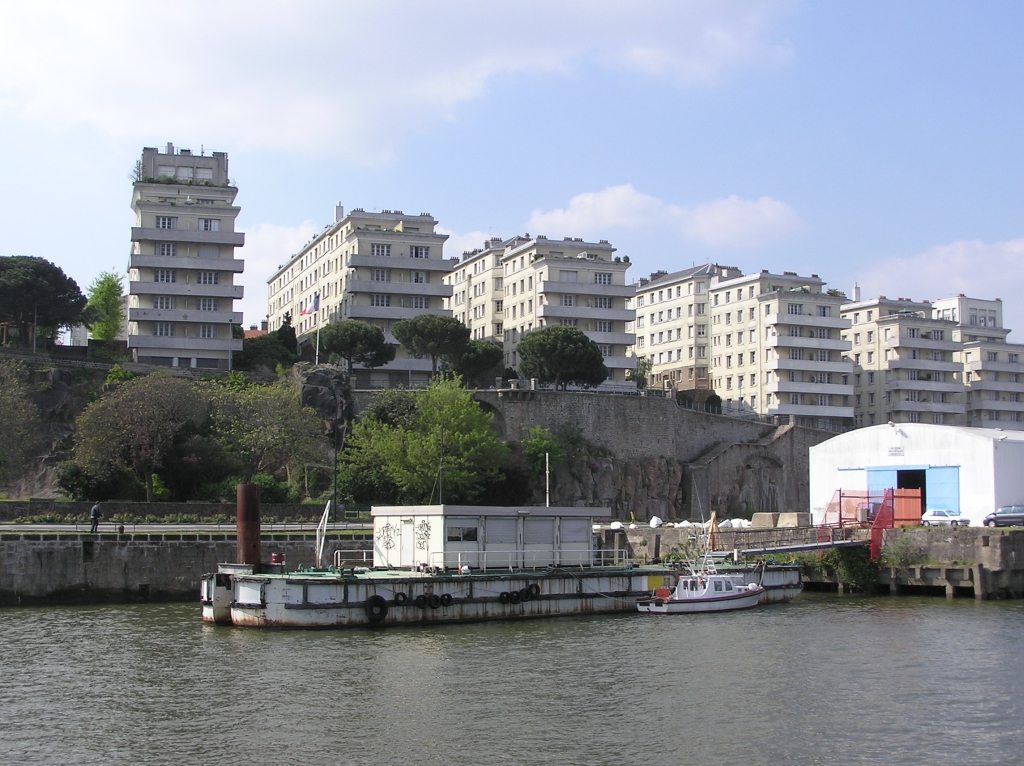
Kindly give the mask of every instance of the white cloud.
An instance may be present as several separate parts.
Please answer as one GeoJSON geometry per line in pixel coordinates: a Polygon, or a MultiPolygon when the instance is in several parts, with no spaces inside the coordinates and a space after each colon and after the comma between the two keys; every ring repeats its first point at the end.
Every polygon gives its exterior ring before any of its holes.
{"type": "Polygon", "coordinates": [[[444,254],[446,258],[458,258],[465,252],[475,250],[483,247],[485,242],[490,239],[491,235],[481,231],[475,231],[461,234],[437,225],[436,231],[441,234],[447,234],[449,238],[444,245],[444,254]]]}
{"type": "Polygon", "coordinates": [[[235,307],[243,312],[243,321],[246,327],[254,324],[258,325],[268,314],[267,295],[267,279],[320,230],[312,221],[306,221],[296,226],[282,226],[270,223],[262,223],[246,231],[246,244],[236,254],[245,260],[245,272],[239,281],[245,284],[245,296],[235,307]]]}
{"type": "Polygon", "coordinates": [[[800,231],[804,225],[798,214],[784,202],[766,196],[755,200],[744,200],[735,195],[691,207],[672,204],[638,191],[630,183],[574,196],[566,208],[545,212],[535,209],[526,227],[531,231],[557,236],[568,235],[598,236],[608,234],[612,228],[677,227],[686,239],[717,247],[751,247],[786,238],[800,231]]]}
{"type": "Polygon", "coordinates": [[[0,5],[0,119],[19,117],[52,127],[88,126],[115,139],[152,141],[151,135],[240,148],[261,147],[368,162],[387,161],[406,134],[451,119],[458,104],[483,96],[495,76],[522,73],[561,77],[592,65],[669,79],[683,87],[714,85],[739,68],[777,64],[792,56],[787,43],[771,40],[771,25],[785,5],[750,2],[521,2],[514,4],[468,3],[440,0],[430,3],[295,1],[288,3],[188,0],[175,3],[173,13],[161,4],[113,0],[88,2],[31,2],[0,5]]]}
{"type": "Polygon", "coordinates": [[[882,295],[892,298],[904,297],[920,300],[932,300],[964,294],[971,297],[987,299],[1003,298],[1004,302],[1004,326],[1016,328],[1024,335],[1024,307],[1017,298],[1024,293],[1024,238],[988,243],[978,240],[960,240],[934,247],[927,251],[911,257],[888,259],[863,271],[859,278],[865,298],[882,295]]]}

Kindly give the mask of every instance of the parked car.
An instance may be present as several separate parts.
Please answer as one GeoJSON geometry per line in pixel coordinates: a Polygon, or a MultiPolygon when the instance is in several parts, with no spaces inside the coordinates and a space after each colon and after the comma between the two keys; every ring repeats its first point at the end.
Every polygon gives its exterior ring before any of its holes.
{"type": "Polygon", "coordinates": [[[983,525],[991,527],[1004,526],[1024,526],[1024,505],[1001,506],[993,513],[986,516],[983,521],[983,525]]]}
{"type": "Polygon", "coordinates": [[[943,525],[958,526],[970,526],[970,520],[958,511],[937,509],[930,509],[922,515],[921,522],[922,526],[939,526],[943,525]]]}

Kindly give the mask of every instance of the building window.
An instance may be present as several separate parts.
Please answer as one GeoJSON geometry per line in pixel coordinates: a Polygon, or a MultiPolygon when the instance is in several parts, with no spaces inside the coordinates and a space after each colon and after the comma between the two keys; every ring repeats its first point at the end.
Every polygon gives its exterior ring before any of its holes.
{"type": "Polygon", "coordinates": [[[219,283],[219,272],[211,271],[201,271],[197,273],[197,284],[206,285],[215,285],[219,283]]]}
{"type": "Polygon", "coordinates": [[[173,310],[175,307],[176,301],[174,296],[154,296],[154,308],[162,310],[173,310]]]}
{"type": "Polygon", "coordinates": [[[200,231],[211,232],[215,232],[219,231],[220,219],[199,218],[200,231]]]}
{"type": "Polygon", "coordinates": [[[998,362],[998,352],[993,352],[989,351],[987,355],[988,362],[998,362]]]}
{"type": "Polygon", "coordinates": [[[597,320],[596,325],[596,331],[599,332],[609,333],[613,331],[612,328],[612,322],[608,320],[597,320]]]}
{"type": "Polygon", "coordinates": [[[429,246],[410,246],[410,257],[421,259],[425,259],[429,257],[429,246]]]}
{"type": "Polygon", "coordinates": [[[216,330],[216,325],[212,324],[198,324],[198,337],[202,339],[212,339],[217,337],[216,330]]]}
{"type": "Polygon", "coordinates": [[[577,296],[573,295],[563,294],[561,297],[561,305],[568,307],[573,307],[577,305],[577,296]]]}
{"type": "Polygon", "coordinates": [[[391,269],[371,269],[371,281],[380,282],[391,282],[391,269]]]}
{"type": "Polygon", "coordinates": [[[598,344],[601,351],[603,357],[608,357],[612,356],[612,345],[608,344],[598,344]]]}
{"type": "Polygon", "coordinates": [[[429,309],[429,298],[425,296],[413,296],[413,308],[418,309],[429,309]]]}
{"type": "Polygon", "coordinates": [[[800,403],[799,394],[791,393],[789,397],[791,405],[799,405],[800,403]]]}
{"type": "Polygon", "coordinates": [[[156,229],[177,229],[177,217],[161,216],[156,216],[156,229]]]}
{"type": "Polygon", "coordinates": [[[391,253],[391,248],[390,244],[371,244],[371,255],[379,257],[390,257],[391,253]]]}
{"type": "Polygon", "coordinates": [[[791,315],[803,315],[803,306],[804,305],[800,304],[791,303],[787,305],[787,313],[791,315]]]}
{"type": "Polygon", "coordinates": [[[204,311],[218,311],[218,299],[214,298],[198,298],[196,304],[197,310],[204,311]]]}
{"type": "Polygon", "coordinates": [[[612,285],[612,273],[595,273],[594,276],[595,280],[595,284],[604,285],[612,285]]]}
{"type": "Polygon", "coordinates": [[[604,296],[598,296],[596,299],[596,307],[600,309],[612,309],[612,298],[604,296]]]}
{"type": "MultiPolygon", "coordinates": [[[[412,274],[412,282],[419,284],[429,283],[429,272],[414,271],[412,274]]],[[[485,288],[485,284],[481,284],[481,294],[483,294],[485,288]]]]}
{"type": "Polygon", "coordinates": [[[391,296],[384,294],[372,294],[370,297],[370,305],[376,307],[390,307],[391,303],[391,296]]]}
{"type": "MultiPolygon", "coordinates": [[[[574,271],[560,271],[559,276],[559,281],[566,283],[576,283],[577,281],[578,272],[574,271]]],[[[643,306],[643,299],[641,296],[638,300],[638,305],[643,306]]]]}
{"type": "Polygon", "coordinates": [[[831,306],[818,306],[817,315],[821,317],[831,317],[831,306]]]}
{"type": "Polygon", "coordinates": [[[176,270],[156,269],[154,272],[154,281],[164,283],[176,283],[176,270]]]}
{"type": "MultiPolygon", "coordinates": [[[[561,321],[561,325],[569,327],[577,327],[578,320],[574,319],[562,318],[561,321]]],[[[640,338],[640,345],[643,346],[643,338],[640,338]]]]}
{"type": "Polygon", "coordinates": [[[165,322],[156,322],[153,326],[153,335],[161,337],[174,337],[174,324],[165,322]]]}
{"type": "Polygon", "coordinates": [[[176,243],[160,243],[157,247],[157,253],[159,256],[172,257],[176,256],[176,243]]]}

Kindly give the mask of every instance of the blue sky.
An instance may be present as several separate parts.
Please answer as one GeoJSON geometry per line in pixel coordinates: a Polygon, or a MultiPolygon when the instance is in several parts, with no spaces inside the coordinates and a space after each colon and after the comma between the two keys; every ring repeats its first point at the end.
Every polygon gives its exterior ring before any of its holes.
{"type": "Polygon", "coordinates": [[[450,237],[447,255],[457,255],[487,237],[524,233],[608,239],[633,261],[630,278],[714,260],[744,269],[815,273],[843,291],[859,281],[865,294],[934,299],[960,293],[1005,300],[1007,325],[1024,329],[1024,145],[1024,4],[1007,2],[651,3],[419,3],[199,3],[161,4],[105,3],[0,3],[0,151],[5,182],[0,193],[0,254],[34,254],[54,260],[85,287],[103,269],[125,269],[131,220],[129,172],[142,147],[173,143],[183,148],[227,151],[239,188],[240,228],[247,232],[245,323],[262,319],[268,274],[332,218],[333,205],[433,213],[450,237]]]}

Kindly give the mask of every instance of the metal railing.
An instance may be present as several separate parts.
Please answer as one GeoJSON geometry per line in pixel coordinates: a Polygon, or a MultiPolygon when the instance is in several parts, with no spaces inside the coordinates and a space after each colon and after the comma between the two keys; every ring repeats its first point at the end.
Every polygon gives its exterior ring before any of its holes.
{"type": "Polygon", "coordinates": [[[433,551],[428,556],[428,565],[435,569],[454,568],[460,572],[464,566],[480,571],[499,570],[545,569],[551,567],[578,567],[582,568],[623,567],[629,562],[629,551],[624,549],[548,550],[490,551],[433,551]]]}
{"type": "Polygon", "coordinates": [[[341,569],[347,564],[348,566],[359,565],[370,567],[373,563],[373,549],[349,550],[339,549],[334,551],[333,558],[333,564],[336,569],[341,569]],[[353,563],[358,561],[358,564],[353,563]]]}

